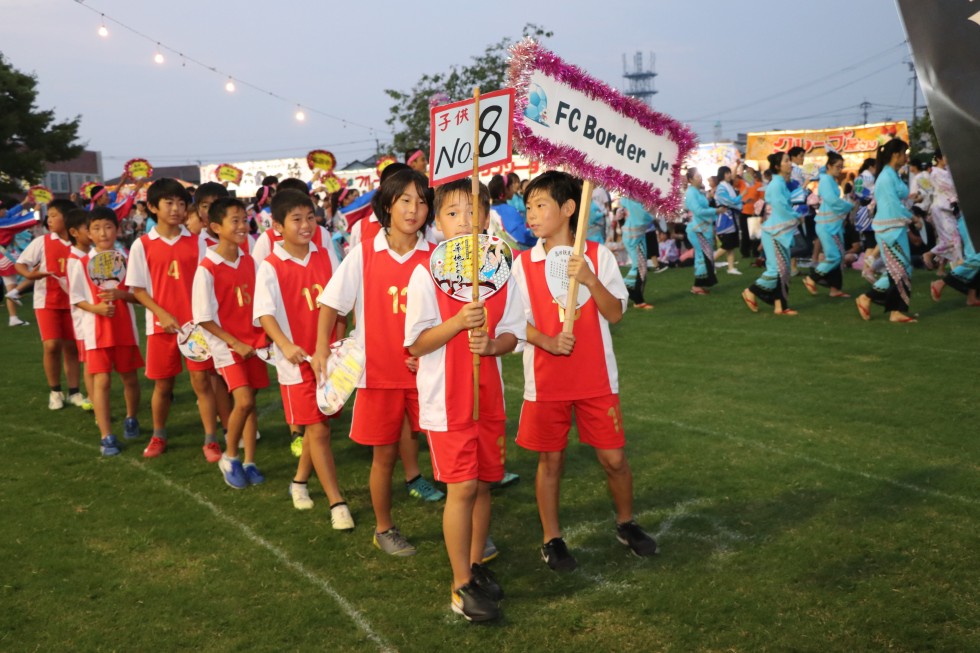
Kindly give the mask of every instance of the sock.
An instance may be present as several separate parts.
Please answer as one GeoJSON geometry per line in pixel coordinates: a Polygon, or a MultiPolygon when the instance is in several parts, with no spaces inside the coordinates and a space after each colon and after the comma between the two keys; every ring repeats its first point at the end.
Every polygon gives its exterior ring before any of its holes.
{"type": "Polygon", "coordinates": [[[405,482],[406,485],[410,485],[421,478],[422,478],[421,474],[418,474],[413,478],[405,482]]]}
{"type": "Polygon", "coordinates": [[[153,429],[153,437],[155,437],[165,441],[167,440],[167,433],[165,428],[163,429],[153,429]]]}
{"type": "Polygon", "coordinates": [[[68,390],[68,395],[70,396],[75,394],[79,394],[80,390],[78,387],[69,387],[68,390]]]}
{"type": "Polygon", "coordinates": [[[293,479],[292,484],[299,485],[303,485],[303,486],[307,485],[307,481],[300,481],[294,480],[293,479]]]}
{"type": "Polygon", "coordinates": [[[61,385],[60,384],[56,385],[50,386],[50,390],[53,392],[61,392],[61,385]]]}
{"type": "Polygon", "coordinates": [[[237,455],[233,457],[229,456],[226,453],[221,455],[223,458],[230,461],[234,461],[238,459],[237,455]]]}
{"type": "Polygon", "coordinates": [[[291,433],[291,440],[294,440],[303,436],[302,432],[294,431],[292,432],[291,433]]]}
{"type": "Polygon", "coordinates": [[[217,437],[213,434],[205,434],[204,441],[205,444],[208,444],[217,442],[217,437]]]}
{"type": "Polygon", "coordinates": [[[249,462],[251,463],[245,463],[244,462],[243,467],[247,468],[250,467],[256,467],[256,464],[253,462],[249,462]]]}
{"type": "Polygon", "coordinates": [[[331,510],[336,507],[343,505],[347,505],[347,501],[340,501],[336,503],[331,505],[330,508],[331,510]]]}

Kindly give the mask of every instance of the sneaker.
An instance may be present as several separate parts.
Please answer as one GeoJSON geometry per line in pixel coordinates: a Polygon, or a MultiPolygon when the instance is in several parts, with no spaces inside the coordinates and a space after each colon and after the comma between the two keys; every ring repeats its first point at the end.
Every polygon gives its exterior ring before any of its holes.
{"type": "Polygon", "coordinates": [[[451,610],[464,617],[468,622],[482,622],[497,619],[500,615],[500,610],[496,603],[471,582],[452,592],[451,610]]]}
{"type": "Polygon", "coordinates": [[[8,324],[10,327],[25,326],[29,326],[30,322],[22,320],[15,316],[11,316],[9,319],[8,324]]]}
{"type": "Polygon", "coordinates": [[[264,476],[260,471],[255,464],[249,464],[244,466],[244,471],[246,479],[249,485],[257,485],[262,483],[266,480],[264,476]]]}
{"type": "Polygon", "coordinates": [[[139,438],[141,434],[138,420],[134,417],[126,417],[124,421],[124,439],[131,440],[139,438]]]}
{"type": "Polygon", "coordinates": [[[517,473],[505,472],[501,480],[491,484],[491,489],[500,489],[505,488],[517,483],[521,479],[517,473]]]}
{"type": "Polygon", "coordinates": [[[344,501],[331,507],[331,525],[334,530],[347,531],[352,531],[355,527],[355,523],[353,519],[348,506],[344,501]]]}
{"type": "Polygon", "coordinates": [[[291,482],[289,488],[289,493],[293,503],[294,508],[298,510],[308,510],[314,508],[314,503],[311,498],[306,484],[291,482]]]}
{"type": "Polygon", "coordinates": [[[504,597],[504,593],[492,571],[484,565],[474,563],[471,567],[472,577],[471,584],[474,585],[493,601],[501,601],[504,597]]]}
{"type": "Polygon", "coordinates": [[[15,288],[16,289],[11,290],[6,293],[6,298],[14,302],[18,306],[22,306],[21,296],[19,291],[15,288]]]}
{"type": "Polygon", "coordinates": [[[373,545],[385,553],[398,557],[405,557],[415,555],[417,551],[401,534],[397,527],[393,527],[382,533],[375,532],[373,540],[373,545]]]}
{"type": "Polygon", "coordinates": [[[210,442],[203,445],[202,450],[205,458],[208,463],[215,463],[221,460],[222,453],[220,445],[216,442],[210,442]]]}
{"type": "Polygon", "coordinates": [[[114,435],[110,434],[100,440],[100,451],[103,457],[108,457],[118,455],[121,451],[118,440],[116,439],[114,435]]]}
{"type": "Polygon", "coordinates": [[[261,432],[258,430],[256,430],[256,441],[262,440],[261,439],[261,432]]]}
{"type": "Polygon", "coordinates": [[[653,270],[654,274],[659,274],[668,270],[670,266],[666,264],[660,263],[662,264],[653,270]]]}
{"type": "Polygon", "coordinates": [[[499,552],[491,537],[488,535],[486,540],[481,562],[484,564],[494,559],[498,556],[499,552]]]}
{"type": "Polygon", "coordinates": [[[406,483],[406,487],[410,495],[415,498],[430,502],[435,502],[444,498],[446,494],[436,488],[423,476],[420,476],[410,483],[406,483]]]}
{"type": "Polygon", "coordinates": [[[294,457],[298,458],[302,456],[303,442],[303,435],[299,434],[295,434],[290,444],[290,449],[294,457]]]}
{"type": "Polygon", "coordinates": [[[156,436],[152,436],[148,444],[143,453],[144,458],[154,458],[159,456],[165,452],[167,447],[167,441],[156,436]]]}
{"type": "Polygon", "coordinates": [[[567,546],[562,538],[558,537],[551,540],[541,547],[541,554],[542,558],[552,570],[559,571],[569,571],[574,570],[577,566],[577,562],[573,556],[568,551],[567,546]]]}
{"type": "Polygon", "coordinates": [[[222,473],[225,483],[234,489],[245,489],[248,485],[244,470],[241,461],[237,459],[231,459],[223,455],[218,464],[219,469],[222,473]]]}
{"type": "Polygon", "coordinates": [[[724,262],[719,262],[715,263],[715,268],[718,269],[727,267],[728,265],[727,261],[722,261],[724,262]]]}
{"type": "Polygon", "coordinates": [[[82,408],[87,404],[91,406],[90,402],[79,392],[71,394],[67,396],[67,402],[72,405],[77,407],[82,408]]]}
{"type": "Polygon", "coordinates": [[[653,555],[658,553],[658,548],[655,540],[646,533],[641,528],[634,520],[617,525],[617,540],[624,545],[628,546],[634,555],[642,557],[653,555]]]}
{"type": "Polygon", "coordinates": [[[83,411],[90,412],[94,412],[94,406],[90,399],[85,399],[85,401],[79,406],[83,411]]]}
{"type": "Polygon", "coordinates": [[[64,408],[64,401],[65,399],[63,393],[56,391],[51,391],[49,394],[49,401],[48,406],[49,410],[59,410],[64,408]]]}
{"type": "Polygon", "coordinates": [[[730,275],[737,275],[741,276],[743,273],[739,270],[737,268],[731,267],[727,269],[726,273],[730,275]]]}

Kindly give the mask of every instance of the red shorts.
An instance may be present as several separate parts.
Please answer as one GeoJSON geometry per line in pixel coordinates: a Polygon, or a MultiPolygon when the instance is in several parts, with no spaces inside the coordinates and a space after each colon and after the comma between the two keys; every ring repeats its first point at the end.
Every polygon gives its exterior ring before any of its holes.
{"type": "Polygon", "coordinates": [[[484,482],[491,483],[502,480],[505,469],[506,441],[504,419],[488,419],[482,416],[477,422],[464,429],[449,431],[428,431],[428,440],[434,477],[439,481],[445,483],[455,483],[477,479],[484,482]]]}
{"type": "Polygon", "coordinates": [[[35,309],[35,313],[42,341],[53,340],[76,340],[70,309],[54,309],[42,308],[40,309],[35,309]]]}
{"type": "Polygon", "coordinates": [[[76,346],[78,353],[78,359],[80,363],[84,363],[86,360],[86,351],[85,344],[83,340],[76,340],[76,346]]]}
{"type": "Polygon", "coordinates": [[[319,409],[316,396],[316,384],[311,367],[307,364],[301,364],[302,382],[294,385],[280,385],[286,423],[292,425],[307,425],[325,422],[328,418],[319,409]]]}
{"type": "Polygon", "coordinates": [[[86,354],[86,369],[88,373],[93,374],[110,373],[114,370],[121,374],[135,371],[144,366],[144,361],[139,349],[135,344],[88,350],[86,354]]]}
{"type": "Polygon", "coordinates": [[[243,361],[237,354],[233,354],[234,363],[218,369],[217,373],[222,377],[227,385],[229,392],[244,386],[257,390],[268,387],[270,383],[268,372],[268,365],[256,356],[243,361]]]}
{"type": "MultiPolygon", "coordinates": [[[[176,334],[159,333],[147,336],[146,377],[153,380],[173,378],[181,373],[182,369],[181,362],[183,358],[178,347],[176,334]]],[[[213,361],[209,359],[203,362],[186,361],[188,371],[205,371],[213,369],[213,361]]]]}
{"type": "Polygon", "coordinates": [[[524,401],[516,441],[519,446],[532,451],[543,452],[563,451],[567,445],[573,406],[580,441],[597,449],[617,449],[625,447],[625,437],[618,394],[611,394],[601,397],[563,401],[524,401]]]}
{"type": "Polygon", "coordinates": [[[381,446],[397,443],[400,439],[403,422],[407,414],[411,431],[420,431],[418,393],[416,388],[402,389],[358,388],[356,393],[350,430],[350,438],[359,444],[370,446],[381,446]]]}

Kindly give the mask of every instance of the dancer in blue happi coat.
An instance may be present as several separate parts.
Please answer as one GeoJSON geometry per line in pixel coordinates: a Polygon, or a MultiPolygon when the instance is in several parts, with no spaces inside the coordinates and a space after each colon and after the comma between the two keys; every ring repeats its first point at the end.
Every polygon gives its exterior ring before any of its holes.
{"type": "Polygon", "coordinates": [[[932,282],[930,286],[930,292],[934,301],[940,301],[942,290],[947,286],[967,295],[967,306],[980,307],[977,295],[980,290],[980,254],[974,252],[972,255],[966,256],[961,264],[950,271],[944,278],[932,282]]]}
{"type": "Polygon", "coordinates": [[[653,223],[654,218],[640,203],[623,196],[618,203],[625,213],[625,218],[622,228],[623,245],[629,257],[631,266],[624,280],[630,297],[636,308],[649,310],[654,307],[645,301],[644,290],[647,273],[647,257],[646,232],[649,225],[653,223]]]}
{"type": "Polygon", "coordinates": [[[742,299],[750,310],[758,313],[758,299],[774,306],[774,313],[778,315],[797,315],[796,311],[788,307],[789,282],[791,274],[790,249],[801,219],[792,206],[788,187],[792,166],[789,156],[784,152],[778,152],[768,156],[772,177],[765,194],[768,214],[762,225],[762,240],[766,261],[766,269],[756,282],[742,292],[742,299]]]}
{"type": "Polygon", "coordinates": [[[842,175],[844,161],[842,155],[831,151],[828,155],[825,171],[821,173],[818,189],[821,204],[816,215],[816,233],[821,243],[825,258],[802,281],[810,294],[816,295],[818,285],[830,288],[830,297],[850,297],[847,293],[842,292],[843,278],[841,266],[842,258],[846,248],[843,241],[844,221],[854,207],[852,203],[841,198],[837,180],[842,175]]]}
{"type": "Polygon", "coordinates": [[[717,215],[715,232],[721,245],[713,255],[715,259],[725,254],[727,258],[727,273],[731,275],[739,275],[743,274],[736,268],[735,253],[739,246],[738,221],[743,219],[741,215],[744,204],[744,196],[736,192],[732,184],[733,172],[728,166],[720,166],[717,175],[718,185],[715,190],[714,197],[716,206],[725,208],[725,211],[717,215]]]}
{"type": "Polygon", "coordinates": [[[865,320],[871,320],[871,304],[876,303],[883,306],[892,322],[907,323],[916,322],[915,318],[907,315],[911,290],[911,254],[907,228],[913,215],[903,203],[907,198],[914,202],[918,197],[909,195],[909,188],[898,175],[898,170],[907,163],[908,144],[896,138],[878,147],[876,166],[877,171],[874,192],[877,207],[873,224],[875,235],[886,270],[873,285],[871,290],[861,295],[855,300],[861,317],[865,320]]]}
{"type": "Polygon", "coordinates": [[[685,207],[692,215],[686,230],[688,238],[694,250],[695,280],[691,290],[691,294],[709,295],[709,288],[717,284],[714,262],[715,219],[720,214],[726,211],[725,207],[711,208],[702,190],[703,178],[698,169],[693,167],[688,169],[686,174],[688,185],[685,195],[685,207]]]}

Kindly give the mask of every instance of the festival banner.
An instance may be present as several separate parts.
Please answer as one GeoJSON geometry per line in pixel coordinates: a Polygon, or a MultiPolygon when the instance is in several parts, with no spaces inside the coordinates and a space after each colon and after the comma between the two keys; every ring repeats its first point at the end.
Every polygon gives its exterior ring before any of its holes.
{"type": "Polygon", "coordinates": [[[331,152],[324,150],[313,150],[308,153],[307,158],[307,164],[311,170],[321,170],[326,173],[332,172],[336,165],[336,160],[334,156],[331,152]]]}
{"type": "Polygon", "coordinates": [[[614,189],[657,212],[672,212],[681,204],[681,165],[696,143],[696,137],[688,127],[668,116],[654,111],[641,101],[624,95],[576,67],[565,62],[529,38],[512,46],[509,79],[516,92],[514,131],[516,144],[521,152],[554,167],[560,166],[607,189],[614,189]]]}
{"type": "Polygon", "coordinates": [[[241,183],[243,175],[243,171],[242,169],[227,163],[221,163],[214,170],[214,175],[217,180],[221,182],[227,182],[237,184],[241,183]]]}
{"type": "Polygon", "coordinates": [[[470,99],[432,108],[430,126],[431,135],[429,165],[429,182],[432,187],[472,175],[474,149],[478,147],[477,157],[480,170],[508,162],[512,157],[512,129],[514,109],[514,89],[505,89],[479,95],[478,145],[474,145],[474,132],[477,126],[474,120],[474,100],[470,99]]]}
{"type": "Polygon", "coordinates": [[[135,158],[126,162],[124,166],[124,171],[131,179],[138,180],[148,178],[153,175],[153,166],[145,159],[139,158],[135,158]]]}
{"type": "Polygon", "coordinates": [[[898,121],[828,129],[758,132],[747,134],[746,159],[757,162],[765,162],[768,156],[776,152],[787,151],[794,147],[801,147],[805,150],[807,158],[812,157],[822,164],[828,150],[833,150],[845,158],[845,168],[858,168],[865,158],[874,158],[878,146],[896,137],[908,142],[908,124],[904,121],[898,121]]]}
{"type": "Polygon", "coordinates": [[[936,134],[954,180],[962,213],[973,237],[980,238],[980,186],[976,183],[980,170],[980,160],[977,155],[980,150],[980,68],[976,65],[980,57],[980,6],[970,0],[946,0],[931,2],[899,0],[898,4],[910,45],[918,78],[925,95],[936,134]]]}

